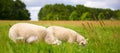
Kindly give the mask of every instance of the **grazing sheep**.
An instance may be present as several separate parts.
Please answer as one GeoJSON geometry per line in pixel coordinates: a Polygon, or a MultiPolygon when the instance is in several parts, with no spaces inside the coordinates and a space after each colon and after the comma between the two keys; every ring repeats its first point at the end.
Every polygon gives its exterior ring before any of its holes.
{"type": "Polygon", "coordinates": [[[45,35],[46,37],[47,32],[45,27],[32,24],[26,23],[18,23],[14,25],[9,29],[9,38],[15,42],[17,42],[17,40],[21,40],[26,42],[29,43],[34,42],[35,40],[35,42],[44,40],[45,35]]]}
{"type": "Polygon", "coordinates": [[[48,35],[54,36],[59,40],[61,40],[66,41],[71,43],[76,42],[80,44],[78,45],[85,45],[87,42],[85,38],[76,32],[70,29],[58,26],[51,26],[46,29],[50,31],[47,32],[51,33],[48,35]]]}

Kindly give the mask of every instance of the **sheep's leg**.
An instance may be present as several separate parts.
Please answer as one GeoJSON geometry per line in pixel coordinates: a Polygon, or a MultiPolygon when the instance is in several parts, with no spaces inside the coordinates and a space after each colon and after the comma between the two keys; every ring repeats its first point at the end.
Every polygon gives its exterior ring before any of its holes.
{"type": "Polygon", "coordinates": [[[26,40],[28,44],[29,43],[30,43],[39,39],[38,38],[37,36],[31,36],[26,40]]]}
{"type": "Polygon", "coordinates": [[[61,43],[62,42],[53,36],[54,35],[50,36],[49,35],[45,37],[45,42],[49,44],[53,44],[60,45],[61,43]]]}
{"type": "Polygon", "coordinates": [[[53,44],[60,45],[61,43],[61,41],[59,40],[55,40],[53,43],[53,44]]]}

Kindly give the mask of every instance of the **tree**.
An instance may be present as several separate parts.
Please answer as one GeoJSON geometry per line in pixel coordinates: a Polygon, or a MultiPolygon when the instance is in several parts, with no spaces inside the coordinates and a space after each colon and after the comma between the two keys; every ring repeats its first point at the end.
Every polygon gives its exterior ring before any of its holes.
{"type": "Polygon", "coordinates": [[[84,12],[80,18],[80,20],[93,20],[92,17],[91,13],[87,12],[85,12],[85,14],[84,12]]]}
{"type": "Polygon", "coordinates": [[[78,20],[79,16],[78,18],[78,13],[75,11],[74,11],[70,14],[69,19],[70,20],[78,20]]]}
{"type": "Polygon", "coordinates": [[[100,20],[102,20],[103,19],[104,21],[105,17],[103,13],[99,13],[98,18],[100,20]]]}
{"type": "Polygon", "coordinates": [[[15,4],[14,7],[14,12],[16,15],[14,19],[17,20],[30,20],[30,14],[26,8],[26,5],[22,2],[19,0],[17,0],[13,3],[15,4]]]}
{"type": "Polygon", "coordinates": [[[0,19],[4,20],[7,19],[12,18],[11,16],[12,14],[12,10],[13,12],[12,8],[14,4],[12,0],[0,0],[0,19]]]}
{"type": "Polygon", "coordinates": [[[117,10],[116,13],[117,16],[120,21],[120,10],[117,10]]]}
{"type": "Polygon", "coordinates": [[[48,4],[46,5],[42,8],[41,9],[38,14],[39,19],[38,17],[39,21],[40,20],[44,19],[44,21],[46,16],[48,16],[46,15],[52,12],[52,5],[48,4]]]}
{"type": "Polygon", "coordinates": [[[52,11],[53,9],[52,13],[55,15],[59,15],[59,20],[68,20],[69,11],[64,4],[56,4],[52,6],[54,7],[53,8],[52,11]]]}
{"type": "Polygon", "coordinates": [[[10,0],[0,0],[0,19],[3,20],[30,20],[30,14],[26,8],[25,4],[19,0],[14,0],[16,1],[10,0]]]}
{"type": "Polygon", "coordinates": [[[117,19],[119,15],[119,12],[109,9],[94,8],[86,7],[83,5],[78,5],[74,6],[70,5],[58,4],[54,4],[50,5],[52,4],[48,4],[44,6],[44,8],[43,6],[39,12],[38,17],[39,15],[39,20],[48,19],[49,16],[51,18],[48,20],[92,20],[105,19],[103,20],[107,19],[108,20],[112,18],[117,19]]]}

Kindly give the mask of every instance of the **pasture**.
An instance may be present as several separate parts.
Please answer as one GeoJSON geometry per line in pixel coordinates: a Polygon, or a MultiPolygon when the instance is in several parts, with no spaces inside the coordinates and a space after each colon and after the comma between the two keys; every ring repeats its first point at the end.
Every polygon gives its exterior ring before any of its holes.
{"type": "Polygon", "coordinates": [[[35,21],[0,21],[0,53],[119,53],[120,51],[120,21],[114,21],[110,20],[112,21],[37,21],[39,22],[35,21]],[[87,39],[88,39],[88,44],[85,46],[80,46],[76,43],[71,44],[66,42],[64,42],[60,45],[51,45],[44,43],[46,42],[33,43],[29,44],[25,43],[16,43],[16,44],[8,38],[8,33],[9,29],[11,26],[12,25],[16,23],[20,23],[22,22],[31,23],[44,26],[47,27],[52,25],[56,25],[61,26],[75,30],[77,32],[82,35],[87,39]]]}

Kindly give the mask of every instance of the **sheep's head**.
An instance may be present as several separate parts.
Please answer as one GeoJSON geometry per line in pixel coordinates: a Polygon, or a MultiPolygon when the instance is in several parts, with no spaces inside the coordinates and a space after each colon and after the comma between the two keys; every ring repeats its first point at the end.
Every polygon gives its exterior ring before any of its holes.
{"type": "Polygon", "coordinates": [[[79,43],[79,45],[81,45],[85,46],[87,44],[87,40],[86,39],[82,39],[79,43]]]}
{"type": "Polygon", "coordinates": [[[82,36],[81,35],[77,36],[77,41],[79,44],[80,45],[86,46],[85,45],[87,44],[87,40],[82,36]]]}

